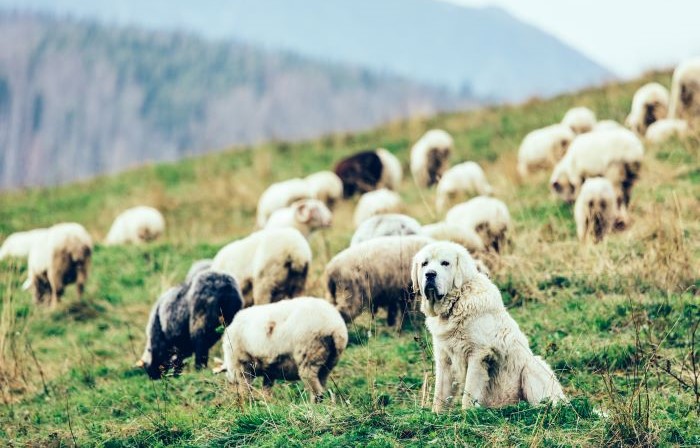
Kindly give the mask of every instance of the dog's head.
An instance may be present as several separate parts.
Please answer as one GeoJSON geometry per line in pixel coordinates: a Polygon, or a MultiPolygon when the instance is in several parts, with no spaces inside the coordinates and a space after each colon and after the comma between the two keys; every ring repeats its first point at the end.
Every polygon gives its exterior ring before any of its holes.
{"type": "Polygon", "coordinates": [[[413,287],[424,298],[431,304],[441,301],[451,291],[455,288],[459,289],[465,283],[478,274],[478,270],[475,261],[464,247],[455,243],[442,241],[430,244],[426,246],[415,255],[411,272],[413,287]]]}

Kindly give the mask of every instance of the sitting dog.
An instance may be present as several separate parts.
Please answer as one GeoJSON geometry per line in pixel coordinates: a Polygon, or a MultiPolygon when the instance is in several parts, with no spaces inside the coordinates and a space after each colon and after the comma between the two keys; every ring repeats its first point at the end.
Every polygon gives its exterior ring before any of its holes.
{"type": "Polygon", "coordinates": [[[499,290],[487,277],[479,272],[472,257],[464,247],[450,242],[436,242],[426,246],[415,255],[411,272],[413,285],[422,298],[421,310],[426,316],[426,324],[432,335],[436,378],[433,411],[438,412],[450,405],[455,397],[461,398],[463,410],[473,406],[498,407],[516,403],[523,399],[534,405],[544,400],[558,401],[566,399],[560,385],[551,369],[544,360],[531,352],[527,339],[505,308],[499,290]]]}

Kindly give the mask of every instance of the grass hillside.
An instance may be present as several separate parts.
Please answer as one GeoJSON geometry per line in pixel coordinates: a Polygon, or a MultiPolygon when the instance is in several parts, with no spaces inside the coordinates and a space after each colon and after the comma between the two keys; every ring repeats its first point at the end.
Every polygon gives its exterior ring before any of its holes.
{"type": "MultiPolygon", "coordinates": [[[[631,204],[632,228],[595,247],[581,247],[576,240],[571,208],[554,200],[547,189],[547,173],[524,185],[516,180],[515,163],[518,143],[529,130],[558,121],[571,105],[586,105],[602,118],[624,119],[636,87],[651,79],[670,85],[670,74],[660,72],[640,81],[512,107],[503,107],[397,123],[358,135],[334,135],[313,142],[268,144],[249,151],[233,151],[170,164],[157,165],[65,187],[14,192],[0,196],[0,235],[68,220],[82,222],[99,242],[120,210],[138,204],[151,204],[164,212],[169,227],[162,241],[142,247],[96,247],[85,300],[79,302],[72,287],[56,311],[35,307],[29,293],[19,290],[25,275],[24,262],[0,262],[0,441],[15,446],[310,446],[365,446],[544,445],[549,446],[700,445],[700,360],[694,339],[700,318],[699,274],[700,246],[700,143],[696,138],[647,148],[644,167],[631,204]],[[409,145],[430,127],[443,127],[455,136],[457,152],[453,160],[476,160],[483,166],[499,197],[509,205],[515,224],[513,242],[494,277],[513,316],[529,338],[533,350],[552,363],[572,403],[559,407],[519,405],[496,410],[478,409],[436,415],[420,404],[431,398],[432,356],[430,340],[418,312],[401,334],[386,327],[383,314],[374,322],[366,315],[350,326],[351,342],[329,382],[334,398],[312,405],[298,383],[276,383],[271,398],[239,402],[223,377],[188,367],[181,377],[154,382],[133,365],[143,350],[144,328],[150,307],[161,292],[182,280],[192,260],[212,256],[223,245],[252,231],[257,198],[269,183],[331,167],[337,159],[366,147],[386,146],[407,164],[409,145]]],[[[331,256],[346,247],[352,234],[352,201],[338,206],[332,229],[311,236],[314,260],[306,290],[309,294],[323,296],[322,271],[331,256]]],[[[434,192],[417,189],[408,175],[400,189],[408,213],[425,223],[439,220],[433,206],[434,192]]]]}

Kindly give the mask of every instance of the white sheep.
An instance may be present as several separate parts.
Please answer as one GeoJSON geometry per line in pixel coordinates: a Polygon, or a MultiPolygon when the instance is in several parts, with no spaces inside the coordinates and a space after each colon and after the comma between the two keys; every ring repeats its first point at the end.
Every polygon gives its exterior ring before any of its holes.
{"type": "Polygon", "coordinates": [[[456,224],[472,230],[480,236],[484,246],[488,249],[493,249],[496,253],[500,253],[507,238],[507,233],[512,226],[511,219],[507,205],[500,200],[491,197],[483,196],[478,196],[466,202],[457,205],[451,208],[446,215],[445,220],[447,223],[456,224]]]}
{"type": "Polygon", "coordinates": [[[615,190],[612,183],[607,179],[603,177],[596,177],[586,179],[582,186],[574,207],[574,214],[577,230],[578,240],[585,241],[592,237],[595,243],[600,242],[607,234],[611,232],[618,216],[617,209],[617,200],[615,190]]]}
{"type": "Polygon", "coordinates": [[[330,227],[332,222],[332,214],[324,202],[316,199],[303,199],[295,202],[289,206],[277,210],[270,215],[265,225],[266,229],[291,227],[298,229],[306,238],[311,233],[316,230],[330,227]]]}
{"type": "Polygon", "coordinates": [[[671,90],[671,96],[669,110],[669,118],[673,118],[686,120],[691,127],[695,127],[700,119],[700,58],[694,58],[685,61],[678,65],[673,74],[671,90]]]}
{"type": "Polygon", "coordinates": [[[105,244],[110,245],[135,244],[145,243],[156,239],[164,233],[165,227],[165,221],[162,214],[156,208],[145,206],[138,206],[126,210],[117,216],[110,229],[105,240],[105,244]]]}
{"type": "Polygon", "coordinates": [[[46,234],[47,229],[43,228],[26,231],[16,232],[8,236],[0,247],[0,260],[10,257],[23,258],[27,258],[34,243],[42,238],[46,234]]]}
{"type": "Polygon", "coordinates": [[[643,144],[634,133],[626,129],[611,129],[613,130],[597,131],[582,135],[576,138],[564,158],[555,166],[550,181],[550,186],[553,192],[562,199],[570,203],[575,200],[582,184],[586,178],[591,177],[603,176],[609,179],[621,194],[624,206],[628,206],[632,187],[636,181],[640,171],[644,150],[643,144]]]}
{"type": "Polygon", "coordinates": [[[673,137],[677,137],[682,138],[688,133],[689,129],[688,124],[685,120],[677,119],[670,119],[668,118],[659,120],[650,125],[645,135],[646,141],[656,144],[662,143],[673,137]]]}
{"type": "Polygon", "coordinates": [[[541,169],[551,168],[564,156],[569,146],[576,136],[569,126],[561,124],[555,124],[539,129],[535,130],[527,134],[520,145],[518,155],[518,172],[523,178],[532,172],[541,169]]]}
{"type": "Polygon", "coordinates": [[[327,379],[347,346],[348,336],[346,325],[337,310],[325,300],[311,297],[300,297],[280,302],[248,308],[238,312],[223,335],[224,366],[228,380],[236,387],[239,395],[249,395],[252,391],[252,380],[259,375],[263,378],[263,387],[268,391],[276,380],[303,380],[313,402],[320,400],[325,390],[327,379]]]}
{"type": "Polygon", "coordinates": [[[82,225],[75,223],[61,223],[51,227],[33,244],[28,257],[28,280],[23,284],[24,289],[33,288],[34,296],[36,304],[43,303],[48,296],[49,303],[53,308],[57,305],[64,292],[65,286],[76,282],[78,297],[82,297],[84,286],[87,280],[93,245],[91,237],[82,225]]]}
{"type": "Polygon", "coordinates": [[[354,246],[363,242],[376,238],[386,236],[398,236],[415,235],[421,233],[421,224],[413,218],[409,216],[401,214],[381,214],[369,218],[363,221],[354,233],[349,246],[354,246]]]}
{"type": "Polygon", "coordinates": [[[311,199],[313,195],[308,183],[303,179],[296,178],[272,184],[265,190],[259,199],[257,207],[257,224],[259,228],[263,228],[269,217],[274,211],[288,206],[294,202],[303,199],[311,199]]]}
{"type": "Polygon", "coordinates": [[[210,270],[227,273],[236,279],[244,296],[245,306],[269,303],[296,296],[303,292],[312,256],[311,250],[304,236],[295,228],[283,228],[279,229],[264,229],[253,233],[247,237],[228,244],[217,253],[210,270]]]}
{"type": "Polygon", "coordinates": [[[633,98],[631,110],[625,122],[626,126],[641,136],[645,135],[648,128],[651,124],[666,117],[668,113],[669,99],[669,94],[668,89],[656,82],[646,84],[637,90],[633,98]]]}
{"type": "Polygon", "coordinates": [[[454,166],[445,171],[437,186],[436,193],[436,206],[438,211],[442,211],[448,205],[457,199],[465,199],[465,197],[476,196],[482,195],[487,196],[493,194],[493,188],[489,183],[483,170],[477,163],[469,161],[454,166]]]}
{"type": "Polygon", "coordinates": [[[484,243],[480,237],[473,228],[464,225],[442,221],[437,223],[426,225],[422,227],[422,234],[435,240],[450,241],[457,243],[464,247],[473,255],[482,252],[486,250],[484,243]]]}
{"type": "Polygon", "coordinates": [[[450,134],[443,130],[437,129],[433,129],[425,133],[413,146],[411,150],[410,163],[410,168],[416,183],[419,187],[429,187],[435,184],[439,181],[443,174],[449,167],[449,158],[454,148],[454,142],[450,134]]]}
{"type": "Polygon", "coordinates": [[[375,215],[400,212],[402,203],[401,198],[397,193],[383,187],[382,189],[371,191],[362,195],[356,206],[354,214],[354,221],[356,228],[365,220],[375,215]]]}
{"type": "Polygon", "coordinates": [[[304,179],[308,186],[311,197],[323,201],[331,209],[343,196],[343,184],[340,178],[332,171],[319,171],[308,176],[304,179]]]}
{"type": "Polygon", "coordinates": [[[608,119],[597,121],[593,129],[594,131],[605,130],[616,129],[623,128],[623,125],[614,120],[608,119]]]}
{"type": "Polygon", "coordinates": [[[401,163],[396,156],[384,148],[379,148],[375,151],[382,163],[382,170],[380,180],[378,186],[387,188],[391,190],[397,190],[400,186],[403,176],[403,171],[401,163]]]}
{"type": "Polygon", "coordinates": [[[585,107],[574,107],[566,112],[561,123],[571,128],[575,134],[580,134],[590,132],[594,127],[597,120],[594,112],[585,107]]]}

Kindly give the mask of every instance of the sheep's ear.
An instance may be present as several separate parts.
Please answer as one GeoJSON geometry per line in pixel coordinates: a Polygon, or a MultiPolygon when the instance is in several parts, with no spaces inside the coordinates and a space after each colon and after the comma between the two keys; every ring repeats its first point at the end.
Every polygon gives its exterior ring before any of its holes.
{"type": "Polygon", "coordinates": [[[311,211],[307,204],[303,203],[305,204],[301,204],[297,207],[296,214],[298,220],[303,223],[308,223],[311,219],[311,211]]]}
{"type": "Polygon", "coordinates": [[[415,256],[412,263],[411,272],[411,278],[413,291],[420,294],[420,285],[418,280],[419,274],[419,269],[420,263],[418,257],[419,256],[415,256]]]}

